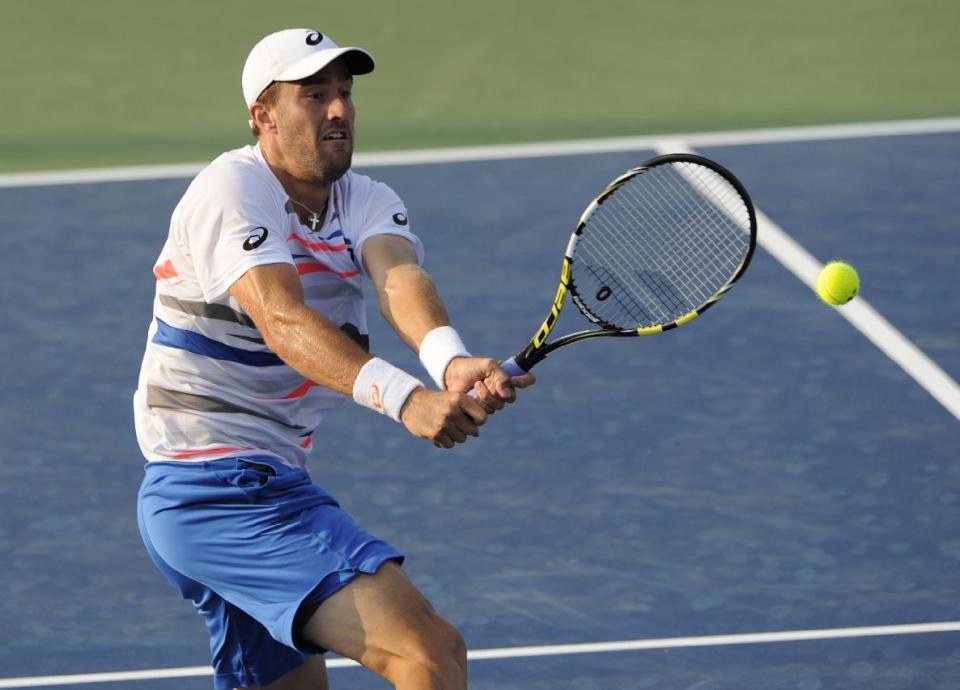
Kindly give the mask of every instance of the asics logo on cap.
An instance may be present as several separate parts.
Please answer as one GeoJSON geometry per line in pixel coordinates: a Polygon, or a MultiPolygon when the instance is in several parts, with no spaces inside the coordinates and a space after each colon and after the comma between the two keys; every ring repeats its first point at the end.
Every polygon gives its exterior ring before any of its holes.
{"type": "Polygon", "coordinates": [[[317,45],[323,41],[324,37],[322,33],[314,31],[306,36],[306,44],[312,46],[317,45]]]}

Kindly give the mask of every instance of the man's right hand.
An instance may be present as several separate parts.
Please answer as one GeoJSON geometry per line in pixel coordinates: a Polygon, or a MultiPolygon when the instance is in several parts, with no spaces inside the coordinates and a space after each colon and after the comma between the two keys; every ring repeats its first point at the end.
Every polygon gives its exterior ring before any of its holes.
{"type": "Polygon", "coordinates": [[[418,388],[412,392],[405,402],[400,414],[401,421],[410,433],[420,438],[432,441],[436,447],[451,448],[456,444],[465,442],[468,436],[479,436],[479,427],[486,421],[487,413],[477,401],[465,394],[448,391],[435,391],[424,388],[418,388]]]}

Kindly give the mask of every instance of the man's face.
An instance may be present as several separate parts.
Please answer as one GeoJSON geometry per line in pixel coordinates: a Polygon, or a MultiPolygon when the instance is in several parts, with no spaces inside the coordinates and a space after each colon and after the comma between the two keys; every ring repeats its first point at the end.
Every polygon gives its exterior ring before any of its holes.
{"type": "Polygon", "coordinates": [[[313,76],[298,82],[279,84],[281,90],[274,112],[277,124],[277,141],[287,164],[288,172],[296,177],[320,184],[330,184],[344,175],[351,165],[353,147],[355,108],[352,99],[353,78],[342,60],[338,59],[313,76]]]}

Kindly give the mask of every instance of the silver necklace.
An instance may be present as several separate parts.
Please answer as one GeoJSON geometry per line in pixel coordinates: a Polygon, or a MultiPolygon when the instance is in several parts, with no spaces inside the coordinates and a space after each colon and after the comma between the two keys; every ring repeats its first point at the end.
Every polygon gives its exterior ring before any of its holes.
{"type": "Polygon", "coordinates": [[[317,226],[320,222],[322,217],[321,214],[325,213],[327,208],[327,203],[326,201],[318,213],[304,204],[292,198],[291,197],[291,202],[303,208],[311,214],[308,219],[308,223],[310,224],[311,230],[316,231],[317,226]]]}

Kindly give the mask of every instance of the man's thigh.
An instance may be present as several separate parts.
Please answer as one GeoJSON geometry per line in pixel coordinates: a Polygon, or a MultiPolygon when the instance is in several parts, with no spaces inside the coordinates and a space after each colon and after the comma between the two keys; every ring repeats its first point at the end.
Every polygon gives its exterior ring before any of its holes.
{"type": "Polygon", "coordinates": [[[344,588],[322,602],[300,631],[300,635],[314,645],[356,660],[368,668],[384,676],[390,661],[399,658],[413,659],[422,658],[426,646],[439,639],[444,643],[436,652],[443,654],[450,651],[449,639],[462,643],[456,631],[438,616],[430,604],[395,562],[386,562],[372,575],[360,575],[344,588]]]}

